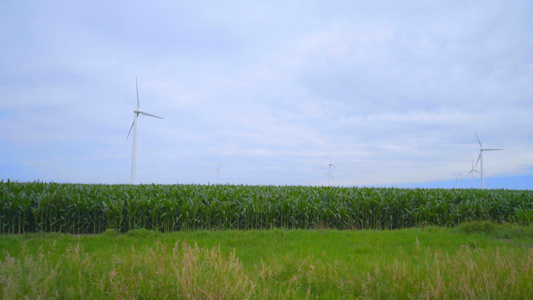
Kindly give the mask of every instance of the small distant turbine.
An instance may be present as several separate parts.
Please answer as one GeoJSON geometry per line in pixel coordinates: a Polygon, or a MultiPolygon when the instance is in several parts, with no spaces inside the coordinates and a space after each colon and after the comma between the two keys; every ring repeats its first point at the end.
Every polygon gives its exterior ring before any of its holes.
{"type": "Polygon", "coordinates": [[[131,180],[131,184],[136,184],[136,172],[137,140],[137,120],[139,115],[141,114],[152,117],[163,119],[162,117],[157,116],[144,112],[140,110],[139,97],[137,79],[136,77],[137,106],[137,107],[134,111],[133,110],[134,114],[133,122],[130,128],[127,138],[128,139],[131,132],[133,129],[133,140],[132,159],[131,180]]]}
{"type": "Polygon", "coordinates": [[[328,185],[331,185],[331,180],[332,178],[334,182],[335,180],[332,174],[333,169],[336,167],[333,163],[332,165],[331,158],[331,154],[330,156],[330,161],[328,167],[328,171],[329,172],[323,173],[328,175],[328,185]]]}
{"type": "Polygon", "coordinates": [[[219,183],[221,178],[220,171],[220,162],[218,166],[215,170],[217,174],[217,184],[219,183]]]}
{"type": "Polygon", "coordinates": [[[472,167],[468,174],[465,177],[465,178],[469,176],[470,175],[471,175],[472,181],[472,190],[474,187],[474,173],[481,173],[475,169],[473,159],[472,157],[472,167]]]}
{"type": "Polygon", "coordinates": [[[480,167],[481,183],[481,188],[484,189],[484,179],[483,164],[483,160],[482,155],[484,151],[491,151],[504,150],[502,149],[493,149],[483,148],[482,144],[477,134],[477,132],[475,132],[477,140],[478,140],[480,147],[480,151],[477,162],[476,161],[476,166],[477,168],[477,164],[480,163],[480,167]]]}
{"type": "Polygon", "coordinates": [[[455,183],[455,187],[457,187],[458,184],[462,178],[459,177],[458,174],[454,173],[454,175],[456,179],[455,183]]]}

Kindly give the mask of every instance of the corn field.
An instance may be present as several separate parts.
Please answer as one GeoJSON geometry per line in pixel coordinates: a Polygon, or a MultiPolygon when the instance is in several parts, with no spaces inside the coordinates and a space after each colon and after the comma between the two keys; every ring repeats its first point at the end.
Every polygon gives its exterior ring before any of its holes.
{"type": "Polygon", "coordinates": [[[526,225],[533,223],[533,191],[527,190],[410,189],[343,187],[275,186],[219,185],[104,185],[6,182],[0,181],[0,232],[6,234],[40,232],[59,232],[79,234],[100,233],[108,229],[115,229],[122,232],[141,228],[162,231],[232,229],[236,230],[281,228],[296,229],[332,228],[339,229],[395,229],[429,225],[450,226],[469,221],[479,221],[512,222],[526,225]]]}

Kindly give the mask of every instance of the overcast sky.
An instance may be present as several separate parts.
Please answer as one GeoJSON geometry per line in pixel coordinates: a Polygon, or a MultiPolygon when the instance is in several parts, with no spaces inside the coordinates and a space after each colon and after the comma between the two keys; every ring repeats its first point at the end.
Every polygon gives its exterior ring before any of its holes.
{"type": "Polygon", "coordinates": [[[455,184],[454,173],[463,178],[479,156],[476,130],[484,147],[506,149],[484,153],[483,160],[487,188],[533,188],[533,1],[399,1],[0,1],[0,180],[72,182],[79,183],[130,183],[132,138],[126,139],[136,105],[135,81],[137,76],[141,110],[164,117],[164,121],[140,115],[138,126],[137,182],[146,183],[217,183],[216,169],[220,165],[220,183],[275,185],[328,185],[328,162],[335,164],[332,184],[352,186],[426,186],[445,182],[444,187],[471,187],[469,179],[455,184]]]}

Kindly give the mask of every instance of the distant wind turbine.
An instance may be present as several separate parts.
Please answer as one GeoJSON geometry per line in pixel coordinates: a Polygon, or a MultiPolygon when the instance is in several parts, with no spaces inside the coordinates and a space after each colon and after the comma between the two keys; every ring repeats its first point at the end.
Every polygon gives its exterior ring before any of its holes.
{"type": "Polygon", "coordinates": [[[476,170],[474,166],[473,157],[472,160],[472,167],[468,174],[465,177],[465,178],[469,176],[470,174],[472,178],[472,190],[474,187],[474,173],[478,173],[480,172],[476,170]]]}
{"type": "Polygon", "coordinates": [[[132,157],[131,180],[131,184],[136,184],[136,162],[137,148],[137,121],[139,114],[143,114],[144,115],[161,119],[164,119],[161,117],[157,116],[144,112],[140,110],[139,97],[137,79],[136,77],[137,106],[137,107],[134,111],[133,110],[134,114],[133,122],[130,128],[127,138],[128,139],[131,132],[133,129],[133,142],[132,157]]]}
{"type": "Polygon", "coordinates": [[[330,161],[328,167],[328,171],[329,172],[323,173],[328,175],[328,185],[331,185],[331,180],[332,178],[334,182],[335,180],[332,174],[333,169],[336,167],[333,163],[332,165],[331,158],[331,154],[330,156],[330,161]]]}
{"type": "Polygon", "coordinates": [[[480,151],[477,162],[476,161],[476,166],[477,168],[477,164],[480,163],[480,167],[481,183],[481,188],[484,189],[484,179],[483,164],[483,160],[482,155],[484,151],[491,151],[504,150],[502,149],[493,149],[483,148],[482,144],[477,134],[477,132],[475,132],[477,140],[478,140],[480,147],[480,151]]]}
{"type": "Polygon", "coordinates": [[[455,183],[455,187],[457,187],[458,184],[462,178],[459,177],[458,174],[454,173],[454,175],[456,179],[455,183]]]}
{"type": "Polygon", "coordinates": [[[220,162],[218,166],[215,170],[217,174],[217,183],[219,183],[221,178],[220,171],[220,162]]]}

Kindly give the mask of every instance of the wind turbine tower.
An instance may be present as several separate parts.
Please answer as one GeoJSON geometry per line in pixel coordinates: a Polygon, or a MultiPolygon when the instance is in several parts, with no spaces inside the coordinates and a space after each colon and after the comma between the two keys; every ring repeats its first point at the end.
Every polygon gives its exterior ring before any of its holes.
{"type": "Polygon", "coordinates": [[[131,184],[136,184],[136,167],[137,145],[137,127],[138,117],[140,114],[161,119],[164,118],[157,116],[153,115],[140,110],[139,97],[137,79],[136,77],[137,106],[137,108],[133,111],[134,115],[133,122],[130,128],[127,138],[127,140],[133,129],[133,140],[132,157],[131,180],[131,184]]]}
{"type": "Polygon", "coordinates": [[[328,185],[331,185],[331,180],[332,178],[335,182],[333,175],[332,174],[333,169],[336,167],[333,163],[332,165],[331,159],[331,155],[330,154],[330,159],[328,167],[328,171],[329,172],[323,173],[328,175],[328,185]]]}
{"type": "Polygon", "coordinates": [[[458,183],[459,183],[461,179],[458,175],[459,174],[454,173],[454,175],[456,179],[455,184],[456,189],[458,185],[458,183]]]}
{"type": "Polygon", "coordinates": [[[484,177],[483,164],[483,160],[482,155],[484,151],[493,151],[504,150],[502,149],[493,149],[483,148],[483,146],[477,134],[477,132],[475,132],[477,140],[478,140],[480,147],[480,151],[477,162],[476,161],[476,166],[477,168],[477,163],[480,163],[480,167],[481,183],[481,188],[484,189],[484,177]]]}
{"type": "Polygon", "coordinates": [[[471,173],[472,181],[472,190],[474,187],[474,173],[478,173],[480,172],[476,170],[474,166],[473,157],[472,160],[472,165],[471,169],[467,175],[466,174],[465,178],[469,176],[471,173]]]}
{"type": "Polygon", "coordinates": [[[220,172],[220,162],[218,166],[215,170],[217,174],[217,184],[221,183],[220,182],[221,177],[220,172]]]}

